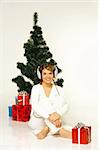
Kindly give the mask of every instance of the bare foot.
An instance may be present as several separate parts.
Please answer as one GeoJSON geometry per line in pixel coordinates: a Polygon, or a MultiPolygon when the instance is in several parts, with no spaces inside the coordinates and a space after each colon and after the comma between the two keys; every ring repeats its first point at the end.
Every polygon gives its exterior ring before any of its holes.
{"type": "Polygon", "coordinates": [[[49,128],[47,126],[45,127],[36,135],[38,139],[44,139],[47,135],[49,132],[49,128]]]}
{"type": "Polygon", "coordinates": [[[72,132],[69,131],[64,129],[65,128],[61,128],[58,133],[59,133],[60,136],[66,138],[70,138],[71,140],[72,136],[72,132]]]}

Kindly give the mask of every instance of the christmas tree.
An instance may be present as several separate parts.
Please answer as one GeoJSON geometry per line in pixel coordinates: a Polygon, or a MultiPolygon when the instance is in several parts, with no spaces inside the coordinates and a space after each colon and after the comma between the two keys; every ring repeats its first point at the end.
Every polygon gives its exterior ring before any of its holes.
{"type": "MultiPolygon", "coordinates": [[[[23,91],[27,91],[30,95],[32,87],[40,82],[40,81],[37,75],[37,70],[38,66],[39,66],[43,64],[49,62],[47,63],[55,64],[57,67],[58,71],[59,74],[62,70],[58,67],[57,64],[53,58],[52,58],[53,56],[49,50],[49,47],[47,46],[42,34],[42,30],[40,26],[37,25],[38,20],[38,16],[37,12],[35,12],[33,17],[34,21],[33,31],[30,31],[30,36],[26,43],[25,42],[23,47],[25,50],[24,56],[25,56],[27,60],[26,64],[25,64],[18,62],[17,64],[17,68],[20,69],[21,73],[22,74],[11,80],[16,83],[18,87],[19,87],[18,92],[23,91]],[[23,78],[27,77],[29,80],[28,82],[23,78]]],[[[65,81],[61,78],[56,80],[56,84],[62,87],[63,85],[63,81],[65,81]]]]}

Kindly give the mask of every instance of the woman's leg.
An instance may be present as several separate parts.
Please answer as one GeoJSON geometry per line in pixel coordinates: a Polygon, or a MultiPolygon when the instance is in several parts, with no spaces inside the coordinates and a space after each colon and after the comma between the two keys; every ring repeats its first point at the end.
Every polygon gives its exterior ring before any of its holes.
{"type": "Polygon", "coordinates": [[[58,128],[52,123],[47,119],[44,120],[44,121],[46,125],[45,126],[41,131],[37,134],[36,135],[38,139],[44,139],[47,135],[49,132],[50,130],[52,134],[58,133],[57,132],[61,129],[59,128],[58,128]]]}
{"type": "Polygon", "coordinates": [[[72,137],[72,132],[67,130],[63,128],[61,128],[58,132],[58,134],[62,137],[71,139],[72,137]]]}
{"type": "Polygon", "coordinates": [[[32,115],[29,121],[28,122],[29,129],[30,127],[35,135],[36,134],[40,131],[41,131],[41,129],[45,127],[46,124],[45,123],[43,118],[37,118],[32,115]]]}
{"type": "Polygon", "coordinates": [[[35,134],[38,139],[42,139],[46,137],[49,131],[49,129],[46,124],[43,118],[36,118],[36,117],[32,115],[28,123],[28,126],[32,129],[34,134],[35,134]]]}
{"type": "Polygon", "coordinates": [[[37,134],[36,135],[38,139],[44,139],[47,135],[49,132],[49,127],[47,125],[37,134]]]}

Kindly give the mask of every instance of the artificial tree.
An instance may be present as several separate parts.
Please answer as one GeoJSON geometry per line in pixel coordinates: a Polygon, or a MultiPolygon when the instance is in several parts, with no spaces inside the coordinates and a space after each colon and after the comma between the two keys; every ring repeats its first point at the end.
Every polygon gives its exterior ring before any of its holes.
{"type": "MultiPolygon", "coordinates": [[[[12,79],[12,81],[16,83],[18,87],[19,87],[18,92],[22,91],[26,91],[30,94],[31,94],[31,90],[33,86],[39,83],[40,81],[37,75],[37,70],[38,66],[43,65],[41,64],[48,63],[55,64],[57,67],[58,71],[59,74],[62,70],[58,67],[56,62],[55,61],[52,57],[53,57],[52,53],[49,51],[49,47],[47,46],[42,34],[43,34],[42,29],[41,27],[37,25],[38,21],[38,16],[37,12],[35,12],[33,18],[34,22],[33,29],[34,30],[30,31],[30,36],[26,43],[25,42],[23,47],[25,50],[24,56],[25,56],[27,60],[26,64],[19,62],[17,64],[17,68],[20,69],[21,73],[22,74],[12,79]],[[30,83],[28,80],[28,82],[23,78],[27,77],[30,81],[30,83]]],[[[56,80],[56,84],[62,87],[63,85],[64,80],[61,78],[56,80]]]]}

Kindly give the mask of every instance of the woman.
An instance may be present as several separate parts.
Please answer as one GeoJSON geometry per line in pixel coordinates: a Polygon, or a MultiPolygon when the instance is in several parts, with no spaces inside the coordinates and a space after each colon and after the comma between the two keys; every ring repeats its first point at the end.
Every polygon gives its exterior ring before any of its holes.
{"type": "Polygon", "coordinates": [[[67,111],[67,104],[64,99],[63,89],[60,87],[54,84],[54,79],[57,73],[57,70],[55,66],[50,64],[46,64],[41,66],[40,66],[39,70],[38,75],[41,81],[39,82],[41,83],[34,86],[33,87],[31,93],[31,102],[32,106],[31,117],[29,123],[29,127],[30,125],[34,132],[34,134],[39,125],[40,132],[36,133],[36,135],[38,139],[42,139],[46,137],[49,132],[54,135],[58,134],[59,136],[67,138],[71,138],[71,132],[64,129],[63,127],[62,118],[63,114],[67,111]]]}

